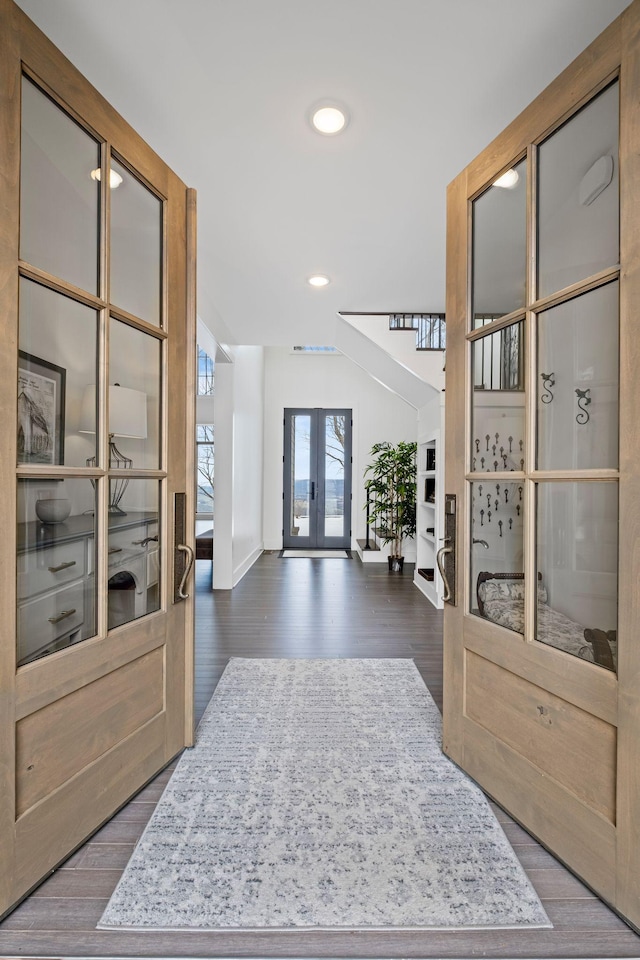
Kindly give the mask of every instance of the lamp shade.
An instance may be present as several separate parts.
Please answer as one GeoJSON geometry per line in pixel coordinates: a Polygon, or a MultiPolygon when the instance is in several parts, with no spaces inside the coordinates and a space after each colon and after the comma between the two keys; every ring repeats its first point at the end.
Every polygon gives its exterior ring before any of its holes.
{"type": "MultiPolygon", "coordinates": [[[[147,397],[144,392],[116,385],[109,385],[109,422],[108,431],[110,435],[143,439],[147,437],[147,397]]],[[[96,405],[95,384],[90,384],[85,387],[83,395],[80,420],[79,432],[95,433],[96,405]]]]}

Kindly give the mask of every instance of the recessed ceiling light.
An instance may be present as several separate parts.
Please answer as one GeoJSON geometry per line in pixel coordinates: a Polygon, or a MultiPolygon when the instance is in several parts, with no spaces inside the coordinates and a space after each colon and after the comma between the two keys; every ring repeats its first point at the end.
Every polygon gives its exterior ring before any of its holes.
{"type": "MultiPolygon", "coordinates": [[[[110,169],[109,184],[111,189],[115,189],[123,182],[123,178],[114,169],[110,169]]],[[[101,181],[101,168],[96,168],[90,172],[91,178],[96,181],[101,181]]]]}
{"type": "Polygon", "coordinates": [[[514,169],[510,169],[493,182],[493,186],[509,189],[515,187],[519,180],[519,173],[514,169]]]}
{"type": "Polygon", "coordinates": [[[317,103],[312,106],[309,112],[309,119],[314,130],[324,135],[335,135],[343,131],[349,123],[349,115],[344,105],[331,101],[324,100],[317,103]]]}
{"type": "Polygon", "coordinates": [[[326,286],[330,283],[330,279],[325,275],[313,275],[308,278],[308,283],[312,286],[317,288],[326,286]]]}

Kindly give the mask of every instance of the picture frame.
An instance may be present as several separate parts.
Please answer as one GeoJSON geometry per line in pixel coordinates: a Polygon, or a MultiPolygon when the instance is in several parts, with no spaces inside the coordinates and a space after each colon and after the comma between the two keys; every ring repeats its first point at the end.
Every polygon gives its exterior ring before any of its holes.
{"type": "Polygon", "coordinates": [[[18,462],[42,465],[62,465],[64,461],[64,444],[66,381],[66,369],[51,362],[20,350],[19,354],[17,387],[18,401],[17,445],[18,449],[18,462]]]}

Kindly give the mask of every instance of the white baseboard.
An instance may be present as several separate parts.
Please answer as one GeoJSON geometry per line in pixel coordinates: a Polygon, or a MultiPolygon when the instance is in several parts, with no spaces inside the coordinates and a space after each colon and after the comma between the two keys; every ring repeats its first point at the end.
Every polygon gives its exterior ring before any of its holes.
{"type": "Polygon", "coordinates": [[[261,545],[252,551],[239,566],[235,567],[233,573],[233,587],[235,587],[253,565],[263,552],[265,546],[261,545]]]}

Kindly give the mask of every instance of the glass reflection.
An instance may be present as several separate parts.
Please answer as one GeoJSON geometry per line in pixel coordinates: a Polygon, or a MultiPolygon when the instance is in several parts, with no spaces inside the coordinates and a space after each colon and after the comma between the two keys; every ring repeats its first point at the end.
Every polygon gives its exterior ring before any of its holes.
{"type": "Polygon", "coordinates": [[[42,477],[36,481],[18,480],[17,496],[17,663],[19,667],[96,635],[95,576],[95,494],[91,481],[71,477],[60,482],[42,477]]]}
{"type": "Polygon", "coordinates": [[[618,384],[619,348],[618,325],[618,283],[614,282],[539,314],[538,322],[538,418],[537,425],[538,467],[543,470],[568,469],[616,468],[618,464],[618,384]]]}
{"type": "Polygon", "coordinates": [[[159,493],[159,482],[153,480],[133,479],[129,483],[121,503],[124,513],[109,515],[108,557],[108,629],[114,628],[158,610],[160,605],[159,585],[160,581],[160,539],[158,517],[159,493]]]}
{"type": "Polygon", "coordinates": [[[153,337],[112,317],[110,329],[109,418],[109,432],[116,446],[112,452],[111,467],[126,465],[125,461],[131,460],[134,467],[146,469],[157,469],[160,465],[160,436],[161,342],[153,337]]]}
{"type": "Polygon", "coordinates": [[[20,197],[20,255],[23,260],[94,294],[98,292],[99,182],[91,177],[91,171],[100,167],[99,144],[27,78],[22,78],[21,180],[20,197]]]}
{"type": "Polygon", "coordinates": [[[472,295],[474,327],[482,326],[488,317],[494,319],[524,307],[526,278],[526,160],[522,160],[506,175],[500,178],[473,203],[473,268],[472,295]]]}
{"type": "Polygon", "coordinates": [[[82,405],[87,383],[95,383],[97,363],[97,312],[43,286],[23,278],[20,282],[18,397],[18,462],[48,465],[85,466],[87,459],[95,456],[95,405],[82,405]]]}
{"type": "Polygon", "coordinates": [[[471,472],[510,472],[524,470],[525,401],[524,396],[524,323],[519,322],[472,342],[472,368],[473,374],[471,472]]]}
{"type": "Polygon", "coordinates": [[[507,482],[471,483],[471,551],[469,568],[471,577],[470,592],[470,611],[520,634],[524,633],[524,488],[521,481],[507,482]]]}
{"type": "Polygon", "coordinates": [[[600,94],[541,145],[538,154],[538,298],[543,297],[614,265],[619,262],[619,191],[618,168],[619,92],[617,81],[600,94]]]}
{"type": "Polygon", "coordinates": [[[608,482],[551,482],[538,485],[537,564],[539,583],[537,610],[536,639],[573,655],[612,670],[617,666],[617,635],[618,484],[608,482]]]}
{"type": "Polygon", "coordinates": [[[153,194],[122,165],[113,158],[112,169],[121,180],[119,186],[111,191],[111,272],[110,277],[111,303],[136,316],[158,326],[161,324],[162,202],[153,194]]]}

